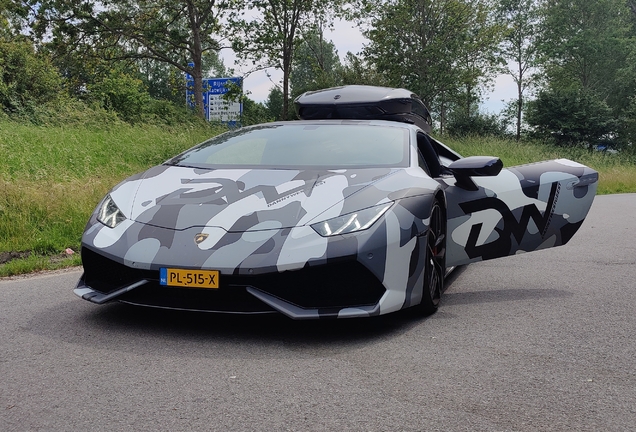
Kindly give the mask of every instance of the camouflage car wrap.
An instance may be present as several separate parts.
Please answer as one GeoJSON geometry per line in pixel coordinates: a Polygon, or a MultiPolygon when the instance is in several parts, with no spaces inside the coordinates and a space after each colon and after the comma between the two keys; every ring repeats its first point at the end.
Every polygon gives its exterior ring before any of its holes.
{"type": "Polygon", "coordinates": [[[474,177],[478,191],[468,191],[456,185],[451,175],[433,179],[418,164],[417,134],[421,129],[404,123],[411,136],[409,167],[389,168],[315,169],[203,169],[181,166],[161,165],[121,182],[106,197],[114,202],[124,217],[113,229],[98,220],[99,205],[89,220],[82,239],[83,274],[74,291],[79,296],[99,305],[113,300],[163,308],[242,313],[264,313],[279,312],[296,319],[362,317],[384,314],[420,304],[424,294],[426,241],[432,204],[441,203],[448,221],[446,265],[451,266],[565,244],[582,223],[593,200],[598,176],[594,170],[570,161],[559,160],[505,169],[495,177],[474,177]],[[386,204],[390,206],[372,226],[349,234],[322,236],[311,225],[386,204]],[[160,278],[163,268],[218,270],[219,288],[207,289],[164,286],[160,278]]]}
{"type": "Polygon", "coordinates": [[[454,179],[445,178],[446,185],[448,228],[448,249],[447,262],[451,265],[458,265],[559,246],[566,244],[582,224],[590,208],[597,189],[598,173],[588,167],[566,159],[561,159],[503,169],[498,176],[472,178],[478,187],[478,191],[467,191],[454,185],[454,179]]]}
{"type": "MultiPolygon", "coordinates": [[[[219,269],[221,282],[226,275],[256,277],[261,274],[292,271],[327,265],[333,261],[357,261],[381,283],[383,294],[372,303],[351,308],[321,302],[321,307],[306,306],[300,311],[294,309],[292,304],[258,289],[258,281],[250,286],[251,292],[267,305],[295,317],[373,315],[401,309],[404,305],[420,303],[421,289],[415,289],[421,282],[421,263],[411,263],[421,252],[420,237],[425,234],[434,191],[441,189],[439,183],[427,177],[418,169],[371,169],[323,171],[270,170],[200,170],[188,168],[160,166],[151,169],[141,176],[124,181],[109,194],[128,218],[112,229],[97,221],[97,212],[92,215],[83,238],[84,253],[91,251],[129,268],[157,272],[163,267],[219,269]],[[377,205],[390,202],[394,202],[381,221],[363,232],[331,237],[321,237],[310,224],[377,205]],[[207,238],[197,244],[194,239],[202,233],[207,238]],[[409,185],[400,189],[396,185],[409,185]]],[[[100,302],[111,293],[100,293],[89,288],[90,276],[87,272],[76,292],[87,299],[100,302]]]]}

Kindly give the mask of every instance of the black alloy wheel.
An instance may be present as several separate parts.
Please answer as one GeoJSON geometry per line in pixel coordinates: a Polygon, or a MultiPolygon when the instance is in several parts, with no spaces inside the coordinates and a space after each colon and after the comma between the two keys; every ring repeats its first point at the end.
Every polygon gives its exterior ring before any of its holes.
{"type": "Polygon", "coordinates": [[[429,228],[426,238],[425,270],[423,293],[422,301],[420,305],[421,310],[427,315],[434,313],[438,307],[443,290],[446,267],[445,263],[446,253],[446,223],[445,216],[440,203],[436,200],[433,205],[431,212],[429,228]]]}

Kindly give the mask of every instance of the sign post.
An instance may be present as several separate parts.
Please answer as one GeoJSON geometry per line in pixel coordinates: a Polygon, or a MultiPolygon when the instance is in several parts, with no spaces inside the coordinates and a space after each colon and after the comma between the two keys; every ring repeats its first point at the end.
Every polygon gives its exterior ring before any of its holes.
{"type": "MultiPolygon", "coordinates": [[[[238,77],[230,78],[203,78],[203,101],[207,121],[219,121],[226,124],[231,127],[240,126],[242,110],[242,103],[224,100],[223,96],[230,91],[231,86],[238,86],[242,88],[242,78],[238,77]]],[[[192,75],[186,74],[186,102],[189,107],[194,108],[194,83],[192,75]]]]}

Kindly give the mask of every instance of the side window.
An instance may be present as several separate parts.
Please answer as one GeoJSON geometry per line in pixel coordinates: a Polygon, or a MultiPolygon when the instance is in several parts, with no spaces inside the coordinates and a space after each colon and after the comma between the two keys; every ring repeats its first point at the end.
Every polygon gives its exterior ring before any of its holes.
{"type": "Polygon", "coordinates": [[[417,153],[418,157],[418,163],[419,167],[425,171],[430,177],[431,175],[430,171],[429,169],[420,150],[419,149],[419,144],[418,147],[417,153]]]}
{"type": "Polygon", "coordinates": [[[420,166],[433,178],[441,176],[442,169],[438,154],[426,135],[422,133],[418,133],[417,138],[417,143],[420,156],[427,168],[422,167],[420,162],[420,166]]]}

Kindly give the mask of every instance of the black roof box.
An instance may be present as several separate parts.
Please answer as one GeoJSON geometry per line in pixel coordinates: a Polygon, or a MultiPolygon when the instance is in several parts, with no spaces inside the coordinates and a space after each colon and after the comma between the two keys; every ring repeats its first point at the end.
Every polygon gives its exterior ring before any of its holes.
{"type": "Polygon", "coordinates": [[[300,95],[294,102],[298,117],[303,120],[326,119],[387,120],[415,124],[428,133],[431,129],[431,117],[429,111],[417,95],[408,90],[373,86],[351,85],[309,92],[300,95]]]}

